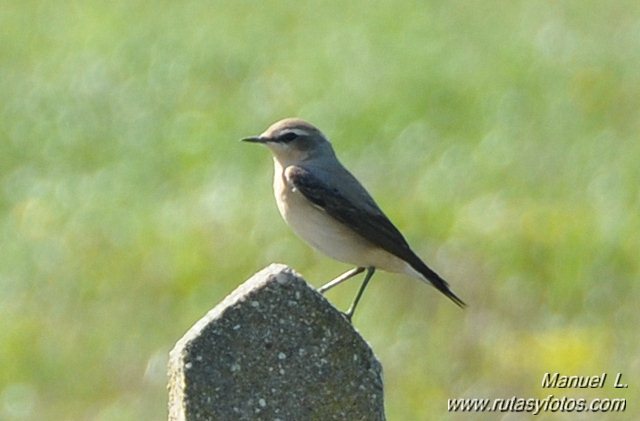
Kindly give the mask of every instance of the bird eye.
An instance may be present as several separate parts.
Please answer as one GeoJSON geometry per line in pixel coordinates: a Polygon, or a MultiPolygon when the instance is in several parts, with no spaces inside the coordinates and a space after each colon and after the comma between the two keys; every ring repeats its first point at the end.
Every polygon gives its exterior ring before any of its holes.
{"type": "Polygon", "coordinates": [[[294,132],[288,132],[286,133],[285,133],[279,137],[279,140],[284,142],[288,142],[292,141],[298,137],[298,136],[299,135],[294,132]]]}

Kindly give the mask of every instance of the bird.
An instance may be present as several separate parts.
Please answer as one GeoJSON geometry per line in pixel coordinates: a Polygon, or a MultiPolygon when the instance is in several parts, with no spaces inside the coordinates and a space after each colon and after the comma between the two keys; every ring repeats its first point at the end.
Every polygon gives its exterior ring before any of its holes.
{"type": "Polygon", "coordinates": [[[315,126],[299,118],[286,118],[271,125],[262,134],[241,139],[241,141],[265,145],[272,153],[274,166],[273,189],[278,209],[284,220],[297,235],[315,249],[336,260],[356,266],[318,289],[322,294],[339,284],[365,271],[364,279],[351,305],[344,314],[350,323],[363,293],[376,270],[404,274],[430,284],[461,308],[467,306],[450,288],[448,283],[425,263],[412,249],[402,234],[383,212],[360,182],[339,161],[328,138],[315,126]]]}

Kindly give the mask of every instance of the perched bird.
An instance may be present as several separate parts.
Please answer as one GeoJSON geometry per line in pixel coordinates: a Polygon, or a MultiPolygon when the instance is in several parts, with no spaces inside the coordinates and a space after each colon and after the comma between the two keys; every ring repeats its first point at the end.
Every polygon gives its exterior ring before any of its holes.
{"type": "Polygon", "coordinates": [[[352,304],[345,314],[350,321],[361,296],[376,269],[405,274],[431,284],[460,307],[464,307],[465,303],[451,291],[446,281],[430,268],[414,253],[401,233],[389,220],[358,180],[339,162],[329,141],[317,128],[305,121],[295,118],[288,118],[275,123],[260,135],[242,139],[243,141],[264,144],[272,151],[274,164],[274,193],[278,208],[283,218],[296,234],[316,249],[337,260],[357,266],[318,289],[323,293],[342,282],[366,270],[365,278],[352,304]]]}

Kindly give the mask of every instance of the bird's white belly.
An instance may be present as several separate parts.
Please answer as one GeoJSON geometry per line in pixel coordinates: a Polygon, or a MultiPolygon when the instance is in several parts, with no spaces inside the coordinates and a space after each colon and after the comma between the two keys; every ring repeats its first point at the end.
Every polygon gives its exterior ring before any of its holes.
{"type": "Polygon", "coordinates": [[[371,246],[360,240],[345,227],[329,217],[323,212],[312,206],[289,206],[285,203],[280,210],[283,217],[296,234],[315,248],[334,259],[359,266],[366,266],[370,264],[366,255],[371,246]]]}
{"type": "Polygon", "coordinates": [[[274,185],[274,191],[279,210],[284,219],[297,235],[321,252],[339,261],[362,267],[373,266],[391,272],[406,272],[408,265],[402,260],[375,246],[341,223],[337,221],[307,200],[300,192],[290,189],[282,178],[277,176],[274,185]]]}

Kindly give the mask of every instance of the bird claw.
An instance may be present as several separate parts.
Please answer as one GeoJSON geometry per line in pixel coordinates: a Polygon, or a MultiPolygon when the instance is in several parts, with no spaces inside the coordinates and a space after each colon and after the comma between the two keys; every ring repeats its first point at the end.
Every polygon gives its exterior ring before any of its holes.
{"type": "Polygon", "coordinates": [[[343,314],[343,315],[347,320],[350,324],[353,324],[352,318],[353,314],[353,312],[349,310],[346,312],[341,313],[343,314]]]}

